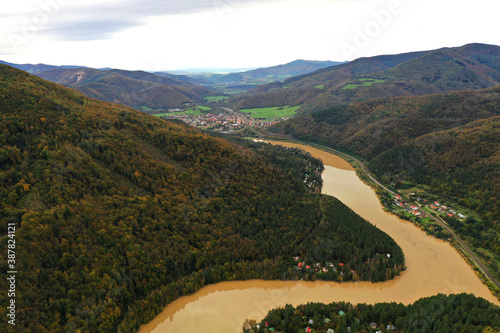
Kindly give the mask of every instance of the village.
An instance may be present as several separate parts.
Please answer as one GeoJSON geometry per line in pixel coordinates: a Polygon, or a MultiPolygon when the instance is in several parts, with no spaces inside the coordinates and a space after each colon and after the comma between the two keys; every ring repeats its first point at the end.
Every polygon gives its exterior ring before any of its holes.
{"type": "Polygon", "coordinates": [[[266,120],[254,118],[247,114],[235,111],[227,107],[219,107],[213,108],[202,106],[196,106],[189,109],[181,109],[179,108],[169,109],[167,113],[164,113],[158,116],[165,119],[178,119],[194,127],[212,130],[224,133],[231,133],[236,130],[241,129],[247,126],[258,129],[266,128],[289,118],[273,119],[266,120]]]}
{"type": "MultiPolygon", "coordinates": [[[[425,207],[432,211],[436,212],[436,214],[453,218],[466,219],[468,216],[461,212],[457,212],[457,210],[435,201],[432,203],[428,204],[428,200],[421,198],[420,197],[416,199],[418,206],[416,206],[407,202],[399,195],[394,195],[393,199],[396,206],[400,208],[398,209],[405,212],[411,216],[419,217],[420,219],[424,219],[429,217],[428,213],[422,208],[421,201],[425,207]]],[[[415,195],[414,193],[410,193],[409,196],[415,195]]]]}
{"type": "Polygon", "coordinates": [[[177,119],[181,120],[189,125],[199,128],[203,128],[224,133],[230,133],[235,130],[243,128],[244,126],[243,122],[235,115],[228,114],[224,113],[203,113],[198,115],[181,113],[177,112],[173,112],[167,115],[161,116],[167,119],[177,119]]]}

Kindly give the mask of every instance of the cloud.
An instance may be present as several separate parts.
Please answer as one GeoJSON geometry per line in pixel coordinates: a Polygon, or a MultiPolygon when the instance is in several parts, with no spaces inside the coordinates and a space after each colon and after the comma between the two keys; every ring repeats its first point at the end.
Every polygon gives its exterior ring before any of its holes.
{"type": "Polygon", "coordinates": [[[90,19],[86,21],[82,21],[62,22],[44,30],[43,33],[47,35],[53,39],[67,41],[87,41],[108,39],[111,38],[114,33],[127,29],[133,26],[137,26],[141,24],[140,22],[132,22],[129,20],[107,18],[101,19],[90,19]]]}
{"type": "Polygon", "coordinates": [[[264,2],[264,0],[171,0],[131,0],[123,1],[110,0],[106,2],[97,4],[71,7],[61,12],[55,20],[43,30],[44,35],[58,40],[79,41],[84,41],[108,39],[115,33],[147,23],[149,17],[188,14],[206,11],[212,11],[232,9],[242,5],[264,2]]]}

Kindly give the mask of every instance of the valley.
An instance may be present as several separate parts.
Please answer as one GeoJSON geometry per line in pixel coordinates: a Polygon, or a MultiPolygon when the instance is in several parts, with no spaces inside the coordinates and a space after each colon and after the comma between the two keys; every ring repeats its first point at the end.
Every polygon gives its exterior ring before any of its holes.
{"type": "MultiPolygon", "coordinates": [[[[349,324],[360,332],[390,331],[396,315],[380,315],[375,323],[367,319],[392,308],[405,330],[416,322],[415,315],[460,302],[479,305],[489,313],[497,313],[500,305],[500,209],[500,46],[474,43],[456,47],[361,58],[346,62],[298,60],[286,64],[229,73],[177,73],[107,68],[0,63],[0,220],[0,244],[10,243],[7,228],[15,227],[18,296],[16,300],[18,329],[29,332],[198,332],[240,332],[244,324],[247,332],[273,331],[292,318],[302,332],[315,322],[315,333],[334,329],[345,333],[349,324]]],[[[499,320],[462,313],[467,326],[483,333],[500,328],[499,320]]],[[[440,317],[414,325],[453,325],[444,309],[440,317]]],[[[7,261],[2,260],[0,270],[7,271],[7,261]]],[[[0,322],[0,331],[12,328],[0,322]]],[[[7,302],[6,295],[0,293],[0,302],[7,302]]],[[[8,310],[2,306],[0,314],[5,317],[8,310]]]]}
{"type": "Polygon", "coordinates": [[[275,143],[301,148],[322,159],[325,165],[323,176],[323,193],[337,197],[359,214],[395,239],[404,251],[407,268],[403,274],[394,280],[380,283],[348,282],[341,283],[293,281],[255,281],[225,282],[204,288],[191,296],[183,297],[166,307],[161,314],[150,323],[141,327],[139,333],[154,332],[158,333],[174,331],[183,332],[192,332],[203,326],[206,332],[239,332],[245,319],[253,319],[260,321],[271,309],[291,304],[295,306],[311,302],[329,303],[333,301],[374,304],[380,302],[394,302],[409,304],[421,298],[440,293],[444,294],[469,293],[482,297],[496,304],[500,303],[482,283],[475,272],[465,263],[459,253],[447,243],[431,237],[411,223],[400,219],[384,211],[375,192],[358,178],[350,165],[336,156],[310,147],[291,143],[275,143]]]}

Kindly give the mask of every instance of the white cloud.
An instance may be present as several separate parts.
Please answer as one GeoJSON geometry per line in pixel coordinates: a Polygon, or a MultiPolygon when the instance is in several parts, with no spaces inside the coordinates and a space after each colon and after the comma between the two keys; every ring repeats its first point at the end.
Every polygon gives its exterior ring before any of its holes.
{"type": "Polygon", "coordinates": [[[118,67],[128,69],[172,69],[184,67],[245,67],[268,66],[298,59],[339,60],[356,57],[436,48],[444,46],[457,46],[472,42],[500,44],[496,14],[498,5],[488,0],[476,0],[473,6],[466,0],[444,0],[440,1],[420,0],[276,0],[195,0],[191,1],[135,0],[118,1],[112,0],[27,0],[21,6],[19,2],[5,4],[0,15],[0,50],[3,60],[14,62],[43,62],[53,64],[77,64],[98,67],[118,67]],[[378,14],[388,10],[399,3],[400,8],[385,19],[378,14]],[[353,45],[356,52],[346,53],[342,46],[353,45]],[[361,44],[360,33],[369,32],[368,40],[361,44]]]}

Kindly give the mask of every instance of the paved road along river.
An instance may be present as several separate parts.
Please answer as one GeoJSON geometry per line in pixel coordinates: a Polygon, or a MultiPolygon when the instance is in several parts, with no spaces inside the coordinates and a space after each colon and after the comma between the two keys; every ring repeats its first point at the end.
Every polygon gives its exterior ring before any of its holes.
{"type": "Polygon", "coordinates": [[[409,222],[401,220],[383,211],[380,203],[373,190],[361,181],[347,162],[334,155],[296,144],[285,144],[292,146],[298,146],[310,152],[314,156],[322,159],[325,165],[323,176],[323,193],[335,196],[360,215],[391,236],[401,247],[405,255],[407,270],[393,280],[381,283],[361,282],[336,283],[332,282],[276,281],[264,281],[258,280],[225,282],[205,287],[193,295],[180,298],[170,304],[149,324],[141,326],[140,333],[149,332],[161,333],[172,332],[195,332],[201,330],[206,333],[215,332],[240,332],[244,319],[251,318],[259,320],[272,308],[284,305],[288,303],[295,305],[310,302],[348,301],[354,303],[400,302],[408,305],[420,298],[442,293],[447,294],[466,292],[482,297],[496,304],[500,303],[482,283],[470,266],[465,262],[454,248],[447,243],[429,236],[409,222]]]}

